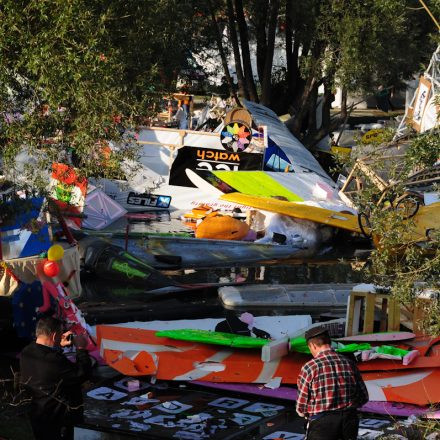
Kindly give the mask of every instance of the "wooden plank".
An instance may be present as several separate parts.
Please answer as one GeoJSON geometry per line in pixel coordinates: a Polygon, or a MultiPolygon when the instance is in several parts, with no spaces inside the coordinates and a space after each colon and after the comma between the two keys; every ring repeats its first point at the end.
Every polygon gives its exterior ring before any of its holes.
{"type": "Polygon", "coordinates": [[[269,362],[280,358],[281,357],[286,356],[289,352],[289,340],[295,338],[303,336],[308,329],[318,326],[323,325],[331,328],[332,326],[343,325],[346,319],[344,318],[338,318],[322,323],[323,322],[318,322],[294,332],[289,334],[284,337],[277,339],[262,347],[261,352],[261,360],[264,362],[269,362]]]}
{"type": "Polygon", "coordinates": [[[380,306],[381,310],[380,325],[380,332],[386,332],[388,327],[388,314],[387,316],[388,300],[383,298],[380,306]]]}
{"type": "Polygon", "coordinates": [[[374,321],[375,303],[376,297],[374,293],[367,293],[365,297],[365,306],[364,319],[363,332],[366,333],[372,333],[374,330],[374,321]]]}
{"type": "Polygon", "coordinates": [[[309,327],[306,327],[301,329],[282,338],[277,339],[266,345],[262,347],[261,352],[261,360],[264,362],[269,362],[287,355],[289,352],[289,341],[290,339],[302,336],[309,327]]]}

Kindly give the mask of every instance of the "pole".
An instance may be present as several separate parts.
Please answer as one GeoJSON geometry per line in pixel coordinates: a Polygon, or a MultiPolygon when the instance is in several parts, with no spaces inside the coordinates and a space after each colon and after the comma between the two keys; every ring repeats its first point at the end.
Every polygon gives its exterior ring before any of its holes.
{"type": "Polygon", "coordinates": [[[427,12],[437,27],[440,32],[440,26],[438,22],[433,15],[423,0],[419,0],[419,1],[427,12]]]}

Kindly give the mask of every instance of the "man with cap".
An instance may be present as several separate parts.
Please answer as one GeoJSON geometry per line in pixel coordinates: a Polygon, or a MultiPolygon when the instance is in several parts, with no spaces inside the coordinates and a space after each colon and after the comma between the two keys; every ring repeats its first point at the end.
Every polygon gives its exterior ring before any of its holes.
{"type": "Polygon", "coordinates": [[[359,371],[354,363],[346,357],[337,353],[332,349],[329,335],[326,329],[321,326],[310,328],[304,335],[313,358],[303,366],[297,381],[298,395],[296,410],[299,415],[307,420],[306,440],[353,440],[357,439],[359,421],[357,412],[357,408],[368,402],[368,393],[359,371]]]}

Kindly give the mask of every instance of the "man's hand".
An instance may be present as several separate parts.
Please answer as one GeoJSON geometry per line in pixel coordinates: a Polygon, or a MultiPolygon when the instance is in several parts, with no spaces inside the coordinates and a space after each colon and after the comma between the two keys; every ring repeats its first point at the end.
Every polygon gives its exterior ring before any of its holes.
{"type": "Polygon", "coordinates": [[[73,345],[72,344],[72,337],[73,333],[72,331],[68,331],[62,334],[61,342],[60,343],[61,347],[65,347],[73,345]]]}
{"type": "Polygon", "coordinates": [[[88,344],[88,340],[87,336],[83,335],[75,335],[73,338],[73,343],[77,349],[86,349],[86,348],[88,344]]]}

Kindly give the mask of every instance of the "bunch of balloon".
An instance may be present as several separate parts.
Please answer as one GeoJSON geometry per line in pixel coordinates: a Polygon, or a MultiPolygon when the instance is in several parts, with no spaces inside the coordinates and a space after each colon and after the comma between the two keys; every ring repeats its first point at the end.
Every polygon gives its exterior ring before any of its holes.
{"type": "Polygon", "coordinates": [[[44,261],[43,266],[43,271],[46,276],[50,278],[56,277],[60,270],[59,264],[56,262],[63,258],[64,254],[64,250],[62,246],[58,244],[55,244],[50,247],[48,251],[48,258],[44,261]]]}
{"type": "MultiPolygon", "coordinates": [[[[81,312],[71,299],[68,291],[61,281],[51,280],[49,281],[43,278],[40,278],[42,286],[43,303],[38,309],[38,313],[47,313],[54,310],[54,316],[63,321],[69,330],[78,335],[83,334],[87,335],[88,339],[88,343],[87,348],[89,352],[93,352],[95,357],[99,359],[99,353],[96,344],[90,335],[90,329],[81,312]]],[[[41,275],[42,273],[49,278],[53,278],[57,276],[60,270],[59,261],[63,258],[64,250],[62,246],[55,244],[49,248],[47,258],[41,262],[39,267],[36,272],[41,275]]]]}

